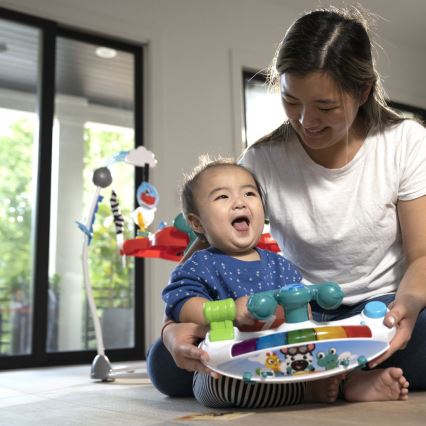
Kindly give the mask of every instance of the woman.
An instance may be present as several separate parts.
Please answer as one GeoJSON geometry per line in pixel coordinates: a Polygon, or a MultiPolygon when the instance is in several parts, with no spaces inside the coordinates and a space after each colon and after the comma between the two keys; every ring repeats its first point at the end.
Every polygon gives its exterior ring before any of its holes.
{"type": "MultiPolygon", "coordinates": [[[[327,312],[312,303],[313,318],[320,321],[341,319],[359,313],[368,299],[382,300],[391,308],[384,321],[387,326],[397,326],[397,332],[388,351],[369,365],[375,367],[394,366],[402,368],[412,389],[426,389],[426,366],[417,360],[426,360],[426,130],[418,123],[402,118],[386,106],[380,79],[375,69],[366,23],[359,13],[332,9],[314,11],[303,16],[290,27],[275,56],[270,81],[279,85],[288,121],[246,151],[241,158],[242,164],[253,170],[267,194],[267,207],[272,233],[286,257],[298,267],[306,279],[313,282],[324,280],[340,282],[345,293],[343,305],[335,311],[327,312]]],[[[155,344],[148,358],[152,381],[165,393],[178,396],[191,395],[190,386],[182,387],[192,379],[185,371],[207,371],[200,361],[207,355],[193,345],[206,333],[202,327],[191,324],[172,324],[168,321],[162,329],[164,342],[181,370],[169,366],[179,378],[181,385],[174,390],[157,370],[155,356],[163,355],[162,373],[168,356],[160,341],[155,344]]]]}

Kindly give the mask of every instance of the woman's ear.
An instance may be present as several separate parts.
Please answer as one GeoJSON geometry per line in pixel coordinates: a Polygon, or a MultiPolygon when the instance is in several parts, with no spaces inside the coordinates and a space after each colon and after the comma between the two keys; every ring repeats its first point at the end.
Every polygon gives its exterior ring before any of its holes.
{"type": "Polygon", "coordinates": [[[187,220],[193,231],[200,234],[204,234],[204,230],[202,225],[200,221],[198,216],[192,213],[191,213],[187,215],[187,220]]]}
{"type": "Polygon", "coordinates": [[[360,101],[360,106],[364,105],[368,98],[371,92],[372,88],[372,83],[368,83],[362,90],[361,92],[360,101]]]}

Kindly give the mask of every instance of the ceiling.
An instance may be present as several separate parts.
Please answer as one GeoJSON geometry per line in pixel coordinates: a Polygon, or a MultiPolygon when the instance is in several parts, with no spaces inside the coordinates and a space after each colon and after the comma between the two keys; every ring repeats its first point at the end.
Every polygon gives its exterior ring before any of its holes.
{"type": "MultiPolygon", "coordinates": [[[[91,103],[118,108],[133,110],[134,59],[132,54],[117,50],[117,57],[110,59],[104,59],[96,56],[95,49],[100,46],[59,37],[57,44],[56,73],[56,92],[62,94],[85,97],[91,103]]],[[[36,87],[39,37],[38,31],[34,28],[0,19],[0,87],[29,92],[34,92],[36,87]]],[[[391,43],[402,48],[406,46],[416,48],[426,53],[426,33],[424,21],[426,17],[426,0],[407,0],[403,2],[384,0],[363,0],[362,3],[368,10],[377,15],[375,32],[380,35],[379,44],[391,43]]],[[[329,2],[318,0],[268,0],[294,11],[295,17],[304,10],[309,10],[320,5],[326,6],[329,2]]],[[[334,5],[355,3],[349,0],[334,0],[334,5]]]]}
{"type": "MultiPolygon", "coordinates": [[[[90,103],[128,110],[133,110],[134,86],[134,56],[130,53],[117,50],[115,58],[107,59],[96,56],[96,48],[101,46],[59,37],[56,46],[56,93],[87,98],[90,103]]],[[[10,21],[0,19],[0,87],[27,92],[35,92],[36,88],[40,34],[37,29],[10,21]]]]}

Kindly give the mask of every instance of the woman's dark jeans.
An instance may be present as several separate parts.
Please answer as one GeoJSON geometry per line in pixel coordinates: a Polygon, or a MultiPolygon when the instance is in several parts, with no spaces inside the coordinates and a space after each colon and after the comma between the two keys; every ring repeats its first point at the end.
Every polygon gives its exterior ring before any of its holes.
{"type": "MultiPolygon", "coordinates": [[[[184,397],[193,396],[192,387],[193,373],[187,371],[177,367],[172,357],[159,338],[151,347],[147,355],[147,363],[148,373],[155,387],[164,394],[173,397],[184,397]]],[[[410,384],[410,390],[426,390],[426,309],[423,309],[418,318],[410,341],[405,349],[397,352],[389,359],[377,367],[382,368],[393,366],[401,368],[410,384]]],[[[372,300],[380,300],[387,304],[394,300],[394,293],[380,296],[358,304],[349,306],[345,305],[331,311],[324,310],[315,303],[311,303],[313,319],[318,322],[333,321],[353,316],[359,314],[366,303],[372,300]]]]}

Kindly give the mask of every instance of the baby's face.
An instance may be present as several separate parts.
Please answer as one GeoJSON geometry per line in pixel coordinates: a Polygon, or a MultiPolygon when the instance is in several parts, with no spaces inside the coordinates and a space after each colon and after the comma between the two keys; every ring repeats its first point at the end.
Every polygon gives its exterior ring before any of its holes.
{"type": "Polygon", "coordinates": [[[250,253],[256,245],[263,231],[264,223],[264,211],[261,198],[254,180],[250,173],[239,167],[227,165],[206,169],[200,177],[194,194],[199,213],[192,222],[193,226],[200,226],[196,231],[204,234],[211,246],[215,247],[227,254],[237,257],[250,253]]]}

